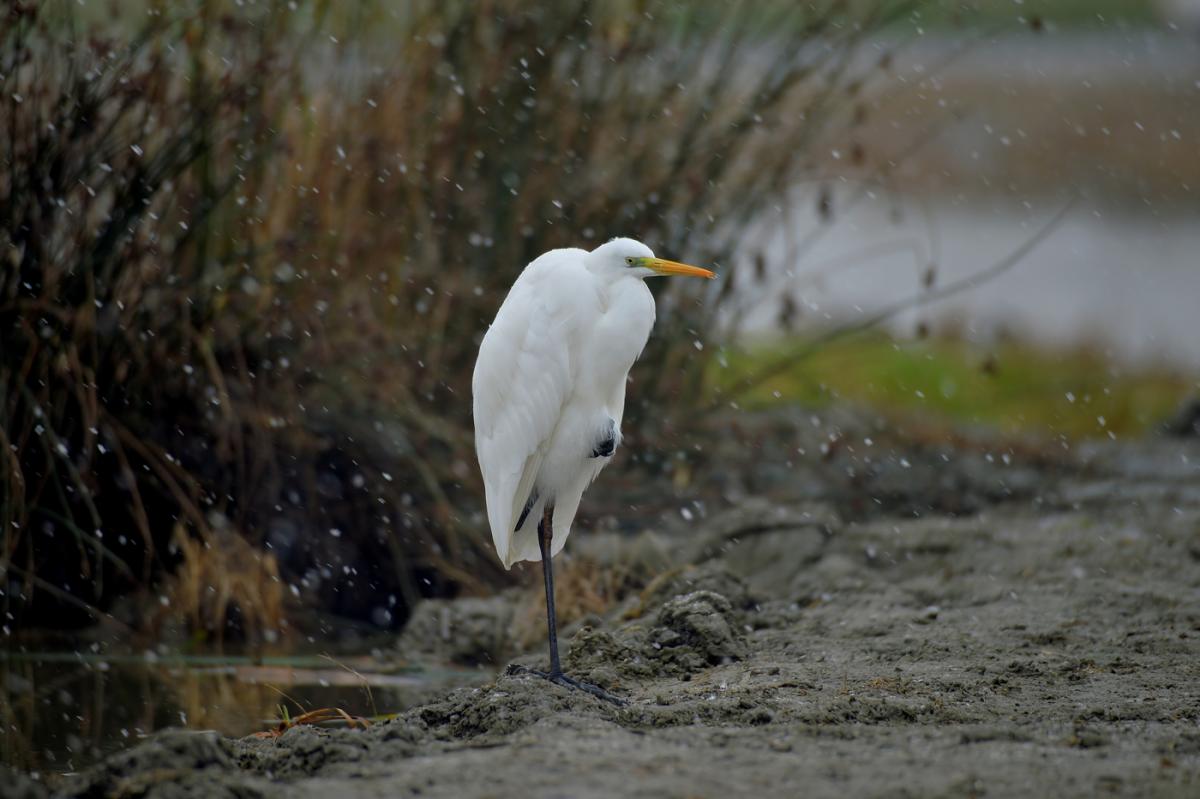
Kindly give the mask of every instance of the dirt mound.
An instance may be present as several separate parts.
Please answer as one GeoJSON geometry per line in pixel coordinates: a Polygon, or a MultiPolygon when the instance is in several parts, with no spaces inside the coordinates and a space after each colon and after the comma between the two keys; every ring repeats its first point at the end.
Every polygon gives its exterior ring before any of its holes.
{"type": "Polygon", "coordinates": [[[598,684],[621,688],[633,681],[672,677],[687,678],[710,666],[734,661],[745,655],[746,645],[731,603],[722,595],[709,591],[698,591],[671,599],[657,614],[653,626],[631,625],[615,633],[584,627],[571,639],[564,661],[568,672],[598,684]]]}
{"type": "Polygon", "coordinates": [[[398,650],[406,658],[419,658],[465,665],[499,665],[517,653],[513,628],[515,613],[513,595],[509,593],[487,598],[467,598],[456,600],[428,600],[418,605],[399,640],[398,650]]]}
{"type": "Polygon", "coordinates": [[[83,797],[146,797],[150,799],[181,799],[193,797],[226,797],[242,799],[280,795],[278,790],[242,770],[237,754],[238,744],[213,732],[169,730],[160,733],[138,746],[114,756],[70,781],[65,787],[64,795],[83,797]]]}

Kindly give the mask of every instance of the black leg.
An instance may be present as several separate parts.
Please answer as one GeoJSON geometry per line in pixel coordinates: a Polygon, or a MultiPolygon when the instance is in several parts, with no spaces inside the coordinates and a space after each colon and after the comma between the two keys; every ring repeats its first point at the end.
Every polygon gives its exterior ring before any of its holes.
{"type": "Polygon", "coordinates": [[[553,532],[553,506],[548,502],[544,507],[543,517],[538,526],[538,534],[545,590],[550,653],[550,679],[562,676],[557,640],[555,601],[551,548],[553,532]]]}
{"type": "Polygon", "coordinates": [[[626,704],[625,700],[611,694],[597,686],[577,680],[566,675],[562,672],[558,649],[556,623],[555,600],[551,548],[553,532],[553,507],[548,502],[538,527],[539,545],[542,562],[546,596],[547,619],[550,651],[550,670],[546,672],[522,668],[510,669],[510,674],[514,671],[527,671],[557,684],[584,691],[603,700],[619,705],[626,704]]]}

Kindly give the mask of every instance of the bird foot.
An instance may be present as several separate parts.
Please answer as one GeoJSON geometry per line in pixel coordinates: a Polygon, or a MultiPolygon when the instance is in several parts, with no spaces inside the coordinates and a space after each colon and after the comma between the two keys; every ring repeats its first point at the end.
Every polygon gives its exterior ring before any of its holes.
{"type": "Polygon", "coordinates": [[[559,685],[588,693],[602,700],[618,706],[624,706],[628,704],[627,700],[610,693],[595,685],[575,679],[566,675],[560,671],[556,672],[548,672],[513,664],[507,670],[507,674],[531,674],[559,685]]]}

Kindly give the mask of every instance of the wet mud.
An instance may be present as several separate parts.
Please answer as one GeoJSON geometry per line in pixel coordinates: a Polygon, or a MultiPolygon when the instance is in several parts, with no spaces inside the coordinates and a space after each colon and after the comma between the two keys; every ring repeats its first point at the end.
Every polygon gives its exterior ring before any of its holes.
{"type": "MultiPolygon", "coordinates": [[[[415,617],[399,646],[445,661],[496,664],[499,676],[484,685],[453,690],[364,731],[298,727],[275,739],[227,739],[212,733],[170,731],[53,786],[67,796],[391,797],[824,796],[1200,796],[1200,446],[1192,439],[1097,445],[1056,460],[965,456],[969,466],[940,466],[917,450],[864,479],[881,498],[874,513],[857,512],[835,491],[814,491],[809,480],[789,498],[785,482],[769,476],[770,490],[736,500],[727,510],[658,532],[670,568],[599,613],[565,626],[564,665],[570,673],[629,698],[624,708],[502,668],[508,661],[544,667],[543,649],[514,635],[531,591],[432,605],[415,617]]],[[[583,535],[570,542],[581,553],[630,539],[583,535]]],[[[40,797],[46,786],[14,781],[6,787],[40,797]]]]}

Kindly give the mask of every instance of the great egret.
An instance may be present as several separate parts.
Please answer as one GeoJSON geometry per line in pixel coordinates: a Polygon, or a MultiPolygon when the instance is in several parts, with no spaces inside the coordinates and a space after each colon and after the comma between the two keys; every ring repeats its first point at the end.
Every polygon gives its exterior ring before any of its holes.
{"type": "Polygon", "coordinates": [[[648,340],[655,317],[655,302],[643,279],[654,275],[685,275],[713,278],[710,270],[656,258],[648,246],[628,238],[616,238],[590,252],[580,249],[555,249],[533,260],[519,275],[482,340],[472,382],[476,450],[485,485],[487,512],[495,548],[506,569],[521,560],[541,560],[545,585],[550,654],[549,672],[530,671],[555,683],[583,690],[609,701],[621,701],[601,688],[565,676],[562,672],[557,645],[552,559],[563,547],[584,490],[609,461],[620,441],[627,374],[648,340]]]}

